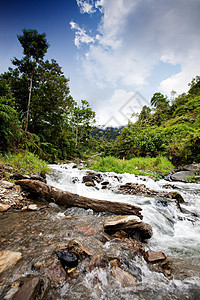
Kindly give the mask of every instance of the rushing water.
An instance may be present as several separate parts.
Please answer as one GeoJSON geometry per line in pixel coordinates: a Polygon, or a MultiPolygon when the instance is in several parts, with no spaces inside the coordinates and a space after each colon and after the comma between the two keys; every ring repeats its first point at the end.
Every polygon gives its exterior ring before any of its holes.
{"type": "Polygon", "coordinates": [[[157,181],[147,178],[126,174],[121,175],[112,173],[102,174],[103,180],[109,182],[108,189],[102,189],[101,182],[94,187],[87,187],[82,182],[82,178],[87,172],[73,167],[73,163],[65,165],[51,165],[53,172],[47,178],[48,184],[64,190],[88,197],[105,200],[123,202],[127,202],[141,207],[145,222],[150,224],[153,229],[153,236],[145,245],[146,250],[151,249],[157,251],[163,251],[173,263],[173,279],[169,279],[161,273],[149,270],[148,265],[142,257],[133,256],[129,248],[120,240],[105,241],[102,232],[102,226],[107,215],[103,213],[95,213],[91,210],[85,210],[78,208],[70,208],[66,210],[53,204],[40,204],[41,209],[36,212],[9,212],[0,216],[1,248],[14,251],[21,251],[23,259],[11,271],[4,274],[0,278],[0,287],[4,296],[11,286],[25,276],[46,276],[52,279],[54,283],[47,299],[66,299],[70,300],[83,299],[91,300],[95,299],[137,299],[154,300],[165,299],[200,299],[200,217],[200,184],[170,182],[163,180],[157,181]],[[52,266],[57,270],[54,264],[56,250],[64,248],[72,239],[81,243],[86,249],[90,249],[94,253],[105,253],[110,257],[118,257],[122,263],[123,269],[137,278],[136,286],[122,286],[112,275],[109,267],[88,269],[89,260],[84,260],[79,263],[79,276],[66,281],[60,273],[52,270],[52,266]],[[188,213],[181,213],[174,202],[169,202],[159,198],[120,194],[116,192],[118,186],[129,182],[144,184],[149,188],[154,190],[177,191],[183,196],[185,202],[181,207],[187,209],[188,213]],[[33,268],[34,264],[38,262],[43,266],[39,269],[33,268]]]}
{"type": "MultiPolygon", "coordinates": [[[[200,197],[200,184],[191,183],[173,182],[163,180],[157,181],[149,178],[139,177],[134,175],[126,174],[121,175],[112,173],[103,174],[104,181],[109,181],[110,189],[102,190],[100,183],[95,187],[86,187],[82,182],[82,178],[86,173],[86,171],[75,168],[71,165],[55,165],[51,167],[55,170],[54,176],[48,177],[48,183],[61,189],[89,197],[113,201],[125,202],[140,206],[144,217],[144,221],[150,224],[153,229],[153,237],[147,242],[146,249],[150,248],[157,251],[162,251],[173,261],[174,269],[178,279],[173,280],[169,282],[164,278],[161,279],[159,275],[149,271],[144,262],[142,267],[144,272],[143,284],[152,288],[153,285],[156,290],[164,289],[173,294],[174,293],[173,297],[181,291],[186,298],[192,298],[190,289],[196,289],[200,291],[200,197]],[[171,202],[160,201],[152,197],[146,197],[142,196],[117,194],[113,192],[119,184],[123,184],[130,182],[144,184],[150,189],[168,191],[178,191],[183,197],[186,202],[180,206],[187,209],[188,213],[184,214],[180,212],[175,203],[171,202]]],[[[157,295],[154,299],[162,299],[163,295],[157,295]]],[[[197,292],[196,300],[200,298],[200,293],[197,292]]]]}

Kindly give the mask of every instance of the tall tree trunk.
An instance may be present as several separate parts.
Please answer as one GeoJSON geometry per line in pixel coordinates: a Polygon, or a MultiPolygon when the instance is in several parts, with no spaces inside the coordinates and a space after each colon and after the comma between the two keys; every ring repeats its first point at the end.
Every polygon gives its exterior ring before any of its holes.
{"type": "Polygon", "coordinates": [[[28,100],[27,113],[26,121],[25,132],[27,132],[29,120],[30,107],[31,95],[32,89],[33,75],[33,71],[32,71],[30,79],[29,94],[28,100]]]}

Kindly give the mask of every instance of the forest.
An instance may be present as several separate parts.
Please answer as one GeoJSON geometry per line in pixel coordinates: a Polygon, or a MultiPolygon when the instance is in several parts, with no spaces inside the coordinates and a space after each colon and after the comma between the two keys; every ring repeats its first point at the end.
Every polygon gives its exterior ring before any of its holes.
{"type": "Polygon", "coordinates": [[[24,30],[17,37],[23,49],[23,59],[12,58],[13,67],[8,68],[7,72],[0,74],[0,153],[3,155],[7,153],[17,153],[21,151],[28,151],[37,155],[48,162],[64,161],[73,158],[85,158],[100,153],[102,157],[109,156],[128,160],[135,157],[155,157],[162,156],[166,157],[176,166],[189,163],[200,162],[200,76],[196,76],[189,84],[189,91],[178,96],[174,90],[171,94],[171,99],[159,92],[155,92],[150,101],[151,107],[144,106],[138,116],[138,120],[134,123],[130,122],[123,128],[98,128],[95,123],[95,113],[90,106],[87,100],[82,100],[80,105],[70,96],[69,79],[64,76],[61,66],[54,60],[43,60],[49,46],[45,34],[39,34],[35,29],[24,30]]]}

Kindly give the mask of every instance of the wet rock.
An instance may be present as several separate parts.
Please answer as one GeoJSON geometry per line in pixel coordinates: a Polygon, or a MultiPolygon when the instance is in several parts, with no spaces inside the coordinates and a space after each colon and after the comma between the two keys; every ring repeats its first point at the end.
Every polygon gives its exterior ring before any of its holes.
{"type": "Polygon", "coordinates": [[[187,164],[189,165],[185,165],[183,168],[184,171],[200,171],[200,164],[187,164]]]}
{"type": "Polygon", "coordinates": [[[96,233],[96,231],[88,225],[79,225],[81,226],[76,226],[77,231],[80,232],[81,232],[86,235],[92,235],[96,233]]]}
{"type": "Polygon", "coordinates": [[[17,292],[13,297],[12,300],[33,300],[35,299],[40,287],[40,278],[38,277],[34,277],[27,281],[21,286],[17,292]]]}
{"type": "Polygon", "coordinates": [[[46,178],[44,178],[38,174],[32,174],[30,177],[30,179],[34,180],[38,180],[43,182],[46,183],[46,178]]]}
{"type": "Polygon", "coordinates": [[[131,275],[127,272],[120,268],[121,267],[116,266],[111,269],[112,274],[116,279],[122,286],[122,287],[126,287],[135,286],[136,284],[136,279],[131,275]]]}
{"type": "Polygon", "coordinates": [[[8,210],[11,206],[10,205],[2,204],[0,202],[0,212],[4,212],[8,210]]]}
{"type": "Polygon", "coordinates": [[[14,184],[8,181],[1,181],[0,184],[1,186],[7,189],[10,189],[14,187],[14,184]]]}
{"type": "Polygon", "coordinates": [[[83,183],[90,182],[94,183],[93,177],[95,176],[93,175],[85,175],[87,176],[83,176],[82,181],[83,179],[83,183]]]}
{"type": "Polygon", "coordinates": [[[195,173],[195,171],[180,171],[178,172],[177,172],[172,175],[171,174],[171,179],[174,181],[183,181],[183,182],[187,181],[187,178],[193,176],[195,173]]]}
{"type": "Polygon", "coordinates": [[[145,256],[144,256],[146,261],[151,263],[155,263],[160,261],[164,261],[166,259],[166,255],[161,251],[157,251],[149,250],[145,252],[145,256]]]}
{"type": "Polygon", "coordinates": [[[79,180],[78,177],[72,177],[72,183],[76,183],[80,181],[79,180]]]}
{"type": "Polygon", "coordinates": [[[0,252],[0,274],[4,272],[6,270],[10,268],[16,264],[18,260],[22,257],[22,254],[19,252],[15,252],[7,250],[5,250],[0,252]]]}
{"type": "Polygon", "coordinates": [[[126,215],[124,216],[118,216],[106,218],[105,222],[104,223],[104,229],[106,233],[110,232],[111,234],[119,230],[127,231],[132,234],[138,233],[141,240],[148,239],[152,236],[152,229],[150,225],[143,222],[139,217],[131,215],[126,215]]]}
{"type": "Polygon", "coordinates": [[[100,184],[103,185],[106,186],[104,185],[109,185],[109,181],[105,181],[100,184]]]}
{"type": "Polygon", "coordinates": [[[37,205],[36,204],[32,204],[27,206],[27,210],[33,211],[37,211],[38,209],[37,205]]]}
{"type": "Polygon", "coordinates": [[[110,261],[110,266],[111,268],[115,267],[119,267],[121,264],[119,260],[118,259],[114,259],[110,261]]]}
{"type": "Polygon", "coordinates": [[[107,189],[107,185],[103,185],[102,188],[103,189],[107,189]]]}
{"type": "Polygon", "coordinates": [[[172,198],[172,199],[176,199],[178,202],[179,203],[184,203],[185,202],[181,194],[177,192],[173,191],[174,192],[169,192],[169,196],[173,197],[172,198]]]}
{"type": "Polygon", "coordinates": [[[56,254],[62,265],[65,270],[67,270],[69,268],[73,268],[77,266],[78,264],[78,259],[76,255],[74,253],[66,252],[63,250],[59,251],[56,251],[56,254]]]}
{"type": "Polygon", "coordinates": [[[65,282],[68,277],[67,274],[61,265],[60,261],[56,259],[52,263],[51,259],[48,263],[48,260],[42,268],[41,267],[41,272],[42,272],[48,276],[53,282],[56,287],[60,286],[61,284],[65,282]]]}
{"type": "Polygon", "coordinates": [[[44,277],[40,279],[42,280],[41,281],[39,295],[40,295],[39,299],[44,300],[46,299],[51,287],[49,279],[45,277],[44,277]]]}
{"type": "Polygon", "coordinates": [[[84,183],[86,184],[85,185],[89,187],[94,187],[95,186],[94,182],[88,181],[84,183]]]}
{"type": "Polygon", "coordinates": [[[109,262],[107,257],[105,253],[101,252],[103,253],[98,253],[93,256],[90,263],[89,267],[90,271],[94,269],[95,268],[105,268],[108,264],[109,262]]]}

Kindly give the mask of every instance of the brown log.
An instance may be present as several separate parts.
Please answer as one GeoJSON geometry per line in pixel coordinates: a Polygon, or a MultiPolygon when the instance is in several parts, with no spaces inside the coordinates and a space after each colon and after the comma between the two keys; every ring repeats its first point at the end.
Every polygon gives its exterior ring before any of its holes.
{"type": "Polygon", "coordinates": [[[60,205],[67,207],[78,207],[86,209],[92,209],[97,212],[103,212],[117,214],[136,215],[142,218],[140,211],[142,210],[140,207],[125,203],[103,200],[99,200],[82,196],[65,191],[59,189],[48,185],[40,181],[35,180],[31,180],[25,179],[27,180],[17,180],[16,184],[20,185],[23,189],[27,191],[31,194],[38,197],[42,198],[49,202],[54,202],[60,205]]]}

